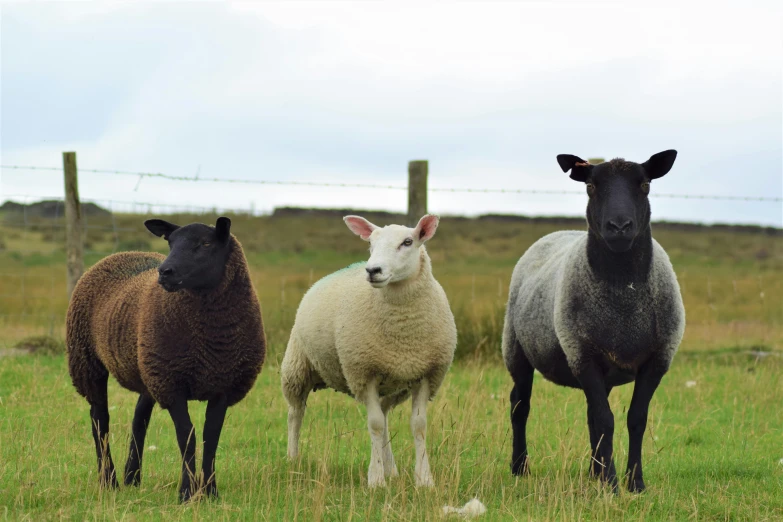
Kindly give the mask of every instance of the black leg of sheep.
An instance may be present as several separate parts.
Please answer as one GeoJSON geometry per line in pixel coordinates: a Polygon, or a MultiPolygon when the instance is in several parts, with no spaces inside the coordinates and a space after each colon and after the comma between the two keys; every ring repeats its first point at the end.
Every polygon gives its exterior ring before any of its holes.
{"type": "MultiPolygon", "coordinates": [[[[592,421],[591,409],[588,403],[587,414],[587,420],[589,432],[591,449],[591,455],[590,476],[594,478],[600,478],[604,468],[600,461],[595,458],[597,449],[601,441],[601,435],[597,431],[592,421]]],[[[611,392],[612,387],[607,387],[606,391],[607,399],[611,392]]]]}
{"type": "Polygon", "coordinates": [[[118,486],[114,464],[111,455],[109,443],[109,418],[107,391],[108,373],[96,385],[93,389],[95,393],[91,398],[90,405],[90,413],[93,439],[95,444],[99,477],[101,486],[104,487],[117,488],[118,486]]]}
{"type": "Polygon", "coordinates": [[[205,481],[205,492],[207,496],[218,498],[218,491],[215,478],[215,460],[216,452],[227,409],[227,400],[225,396],[220,397],[209,401],[207,406],[203,434],[203,439],[204,449],[202,461],[202,480],[205,481]]]}
{"type": "Polygon", "coordinates": [[[126,464],[124,482],[128,486],[139,486],[141,482],[141,465],[147,430],[155,403],[154,399],[147,395],[142,394],[138,399],[132,424],[132,432],[128,459],[126,464]]]}
{"type": "Polygon", "coordinates": [[[534,374],[534,370],[525,357],[519,357],[519,362],[516,366],[513,378],[515,383],[510,395],[510,412],[513,435],[513,443],[511,467],[512,475],[524,475],[529,473],[528,452],[526,442],[526,425],[530,411],[530,403],[534,374]]]}
{"type": "Polygon", "coordinates": [[[592,473],[611,486],[613,490],[617,491],[617,480],[615,466],[612,458],[613,450],[614,417],[608,402],[608,391],[603,375],[593,362],[588,362],[576,375],[586,396],[588,416],[588,427],[590,432],[592,461],[591,466],[592,473]]]}
{"type": "Polygon", "coordinates": [[[627,418],[627,423],[629,434],[629,452],[627,472],[628,482],[628,489],[632,492],[641,492],[646,488],[643,480],[641,455],[643,435],[646,429],[649,404],[666,370],[654,361],[650,361],[641,368],[637,376],[632,399],[627,418]]]}
{"type": "Polygon", "coordinates": [[[195,475],[196,471],[195,464],[195,454],[196,444],[194,428],[189,415],[188,409],[187,400],[183,398],[179,398],[172,403],[168,410],[174,424],[178,443],[183,460],[182,465],[182,474],[181,483],[179,491],[179,498],[181,502],[185,502],[191,498],[195,492],[194,486],[196,486],[195,475]]]}

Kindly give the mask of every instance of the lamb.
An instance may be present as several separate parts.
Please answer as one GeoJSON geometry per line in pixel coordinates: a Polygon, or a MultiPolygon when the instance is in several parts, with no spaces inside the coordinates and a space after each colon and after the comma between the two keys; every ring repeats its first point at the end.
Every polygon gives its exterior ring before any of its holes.
{"type": "Polygon", "coordinates": [[[327,387],[350,395],[366,405],[371,443],[371,458],[368,474],[369,487],[385,486],[385,477],[398,475],[390,444],[387,418],[389,411],[412,395],[412,411],[410,423],[415,445],[415,481],[417,486],[434,486],[426,450],[427,401],[435,396],[452,362],[457,338],[455,322],[445,293],[432,274],[431,262],[424,245],[435,233],[440,219],[435,215],[424,215],[415,228],[393,225],[379,228],[360,216],[346,216],[344,220],[350,230],[370,243],[370,257],[368,263],[357,263],[328,276],[315,283],[301,301],[281,367],[282,391],[289,405],[288,422],[288,456],[294,460],[298,455],[299,435],[309,392],[327,387]]]}
{"type": "Polygon", "coordinates": [[[613,459],[614,418],[607,399],[612,388],[635,380],[633,396],[628,412],[629,448],[626,485],[634,493],[645,489],[642,472],[641,449],[650,400],[674,358],[685,329],[685,313],[676,276],[666,252],[651,236],[649,194],[650,182],[669,173],[677,154],[673,149],[656,154],[642,164],[616,159],[595,166],[573,155],[558,155],[559,166],[574,180],[585,183],[589,199],[587,207],[588,232],[562,231],[543,236],[524,253],[513,271],[502,342],[503,358],[515,384],[510,394],[513,435],[512,474],[520,475],[528,472],[528,453],[525,433],[535,369],[555,384],[582,389],[587,399],[588,424],[592,453],[591,472],[617,491],[617,479],[613,459]]]}
{"type": "Polygon", "coordinates": [[[265,339],[260,308],[241,245],[230,232],[230,219],[221,216],[214,227],[196,223],[180,227],[160,219],[147,220],[144,225],[154,234],[167,240],[170,246],[170,255],[136,252],[117,253],[103,259],[86,272],[75,287],[67,315],[67,343],[69,370],[75,388],[89,403],[101,486],[117,488],[117,480],[109,446],[109,414],[107,396],[107,379],[111,373],[124,388],[139,394],[132,426],[130,448],[124,478],[125,485],[139,485],[145,436],[155,402],[168,411],[175,425],[177,439],[183,460],[179,500],[185,502],[202,489],[207,496],[218,496],[215,478],[215,455],[227,408],[242,400],[252,387],[262,367],[265,355],[265,339]],[[204,443],[202,475],[195,475],[195,432],[188,413],[187,400],[208,401],[203,435],[204,443]]]}

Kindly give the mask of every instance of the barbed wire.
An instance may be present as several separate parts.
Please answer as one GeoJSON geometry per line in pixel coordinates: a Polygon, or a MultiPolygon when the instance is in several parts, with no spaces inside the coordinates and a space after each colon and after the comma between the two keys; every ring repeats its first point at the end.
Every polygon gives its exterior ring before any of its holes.
{"type": "MultiPolygon", "coordinates": [[[[216,206],[211,206],[183,205],[160,202],[128,201],[108,199],[80,198],[80,203],[91,203],[103,205],[123,205],[134,209],[132,213],[136,213],[137,208],[165,208],[180,209],[183,214],[188,212],[205,213],[230,212],[238,214],[246,214],[250,210],[246,208],[236,208],[216,206]]],[[[63,195],[52,195],[6,194],[3,198],[15,198],[27,200],[56,201],[61,204],[63,200],[63,195]]]]}
{"type": "MultiPolygon", "coordinates": [[[[378,184],[302,181],[290,181],[220,178],[195,176],[178,176],[155,172],[138,172],[104,169],[93,169],[79,168],[80,172],[116,175],[138,176],[137,188],[143,178],[154,178],[172,181],[200,182],[289,186],[300,186],[346,188],[361,188],[395,190],[407,190],[407,186],[378,184]]],[[[429,192],[462,193],[522,194],[571,195],[583,195],[585,191],[567,190],[516,189],[474,188],[462,187],[428,187],[429,192]]],[[[757,202],[783,202],[783,197],[695,194],[653,193],[649,196],[656,198],[668,198],[757,202]]],[[[42,171],[62,171],[62,167],[23,166],[16,165],[0,165],[0,169],[42,171]]]]}
{"type": "MultiPolygon", "coordinates": [[[[293,181],[283,181],[203,177],[178,176],[152,172],[136,172],[101,169],[88,169],[79,167],[78,171],[103,174],[137,176],[141,178],[156,178],[174,181],[206,182],[244,184],[279,185],[304,186],[327,187],[384,189],[401,190],[408,190],[405,186],[374,184],[327,182],[293,181]]],[[[24,170],[62,171],[62,168],[52,167],[19,166],[11,165],[0,165],[1,169],[24,170]]]]}

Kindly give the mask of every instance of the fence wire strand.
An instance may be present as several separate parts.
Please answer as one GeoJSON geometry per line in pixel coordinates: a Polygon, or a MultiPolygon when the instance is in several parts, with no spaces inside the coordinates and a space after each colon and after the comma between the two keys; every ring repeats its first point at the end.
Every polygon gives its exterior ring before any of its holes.
{"type": "MultiPolygon", "coordinates": [[[[146,178],[155,178],[173,181],[268,185],[287,186],[301,186],[343,188],[357,188],[395,190],[407,190],[407,186],[376,184],[327,182],[313,181],[290,181],[222,178],[194,176],[179,176],[155,172],[139,172],[105,169],[89,169],[80,167],[78,172],[83,172],[112,175],[139,176],[134,191],[137,190],[142,180],[146,178]]],[[[522,194],[571,195],[584,195],[583,191],[524,189],[510,189],[455,187],[431,187],[427,190],[433,192],[458,193],[522,194]]],[[[783,197],[718,195],[710,194],[690,194],[656,193],[652,192],[649,196],[657,198],[665,198],[760,202],[783,202],[783,197]]],[[[62,167],[23,166],[19,165],[0,165],[0,169],[40,171],[62,171],[62,167]]]]}

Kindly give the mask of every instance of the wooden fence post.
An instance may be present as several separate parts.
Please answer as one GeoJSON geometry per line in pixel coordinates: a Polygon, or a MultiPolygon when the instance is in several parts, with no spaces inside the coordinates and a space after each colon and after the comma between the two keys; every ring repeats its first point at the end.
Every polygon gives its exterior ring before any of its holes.
{"type": "Polygon", "coordinates": [[[84,269],[83,253],[82,220],[78,188],[76,152],[63,152],[63,161],[65,192],[66,243],[67,281],[67,292],[69,300],[77,282],[83,273],[84,269]]]}
{"type": "Polygon", "coordinates": [[[415,227],[421,217],[427,213],[427,192],[428,164],[428,160],[416,160],[409,162],[408,171],[409,178],[408,185],[408,206],[407,225],[411,227],[415,227]]]}

